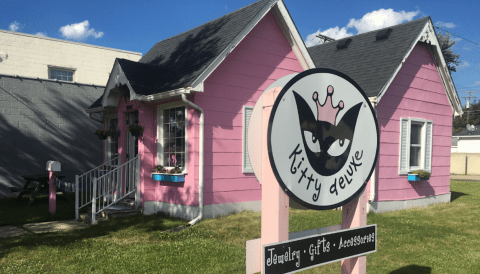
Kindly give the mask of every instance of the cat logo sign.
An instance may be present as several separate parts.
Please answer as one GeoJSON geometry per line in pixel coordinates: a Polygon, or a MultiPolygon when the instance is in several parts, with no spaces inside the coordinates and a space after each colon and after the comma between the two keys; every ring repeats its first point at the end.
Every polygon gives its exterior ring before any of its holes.
{"type": "Polygon", "coordinates": [[[268,127],[268,152],[273,171],[281,187],[293,199],[307,208],[322,210],[332,209],[346,204],[363,192],[375,166],[379,148],[379,132],[374,110],[362,89],[349,77],[335,70],[316,68],[297,74],[283,87],[273,106],[268,127]]]}

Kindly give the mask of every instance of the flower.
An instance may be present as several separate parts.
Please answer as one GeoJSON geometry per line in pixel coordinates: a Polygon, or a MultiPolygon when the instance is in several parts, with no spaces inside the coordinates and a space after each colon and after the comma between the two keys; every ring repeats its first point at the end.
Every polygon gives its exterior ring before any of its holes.
{"type": "Polygon", "coordinates": [[[109,131],[105,129],[99,129],[97,130],[96,130],[94,134],[105,139],[109,136],[111,135],[110,131],[109,131]]]}
{"type": "Polygon", "coordinates": [[[128,132],[137,133],[137,132],[141,134],[144,130],[144,126],[140,125],[141,124],[137,124],[133,123],[135,124],[131,124],[127,126],[127,130],[128,132]]]}

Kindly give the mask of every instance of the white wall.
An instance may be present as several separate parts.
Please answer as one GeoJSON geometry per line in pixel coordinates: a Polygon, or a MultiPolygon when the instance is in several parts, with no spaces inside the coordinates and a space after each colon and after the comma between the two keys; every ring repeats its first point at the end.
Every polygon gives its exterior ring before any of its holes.
{"type": "Polygon", "coordinates": [[[480,136],[478,137],[472,137],[464,138],[460,137],[458,141],[458,148],[456,152],[461,153],[480,153],[480,136]]]}
{"type": "Polygon", "coordinates": [[[48,79],[48,66],[57,66],[75,69],[74,81],[81,83],[100,85],[105,86],[114,63],[115,58],[122,58],[137,61],[142,57],[141,53],[127,51],[97,46],[57,39],[15,32],[3,30],[0,30],[0,52],[5,53],[7,57],[0,56],[0,74],[15,75],[28,77],[48,79]]]}

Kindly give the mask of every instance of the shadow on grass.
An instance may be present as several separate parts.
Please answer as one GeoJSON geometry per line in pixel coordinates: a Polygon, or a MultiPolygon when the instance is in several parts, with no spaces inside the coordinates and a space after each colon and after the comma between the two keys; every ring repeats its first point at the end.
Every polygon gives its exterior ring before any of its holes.
{"type": "MultiPolygon", "coordinates": [[[[109,220],[83,229],[78,229],[65,232],[40,233],[38,234],[30,233],[15,237],[0,239],[0,260],[5,257],[13,250],[19,248],[30,250],[43,246],[48,247],[59,247],[84,248],[85,244],[81,244],[82,240],[103,237],[114,237],[123,241],[133,241],[159,235],[154,232],[162,232],[182,225],[186,225],[187,221],[177,219],[161,214],[155,215],[139,215],[109,220]]],[[[29,206],[25,205],[28,199],[22,199],[19,203],[12,199],[4,199],[0,200],[0,225],[14,225],[20,227],[24,224],[29,223],[43,222],[75,219],[74,204],[74,200],[69,202],[65,199],[57,199],[57,209],[56,214],[52,216],[48,212],[48,197],[40,197],[35,199],[34,203],[29,206]]]]}
{"type": "Polygon", "coordinates": [[[469,195],[464,193],[459,192],[451,191],[451,201],[449,202],[452,202],[462,196],[469,195]]]}
{"type": "Polygon", "coordinates": [[[415,265],[409,265],[393,271],[388,274],[429,274],[432,272],[432,268],[430,267],[415,265]]]}

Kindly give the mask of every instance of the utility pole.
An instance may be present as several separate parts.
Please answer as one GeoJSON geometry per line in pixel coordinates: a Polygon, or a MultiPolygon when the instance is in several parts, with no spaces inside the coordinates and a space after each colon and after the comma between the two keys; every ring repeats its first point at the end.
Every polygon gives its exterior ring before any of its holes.
{"type": "MultiPolygon", "coordinates": [[[[471,93],[474,92],[478,92],[478,90],[476,91],[462,91],[465,93],[469,93],[469,96],[467,97],[461,97],[465,99],[469,98],[468,99],[466,103],[466,108],[469,109],[470,105],[470,99],[472,98],[476,98],[475,96],[471,96],[471,93]]],[[[469,116],[469,112],[471,111],[467,110],[467,122],[468,124],[469,116]]]]}

